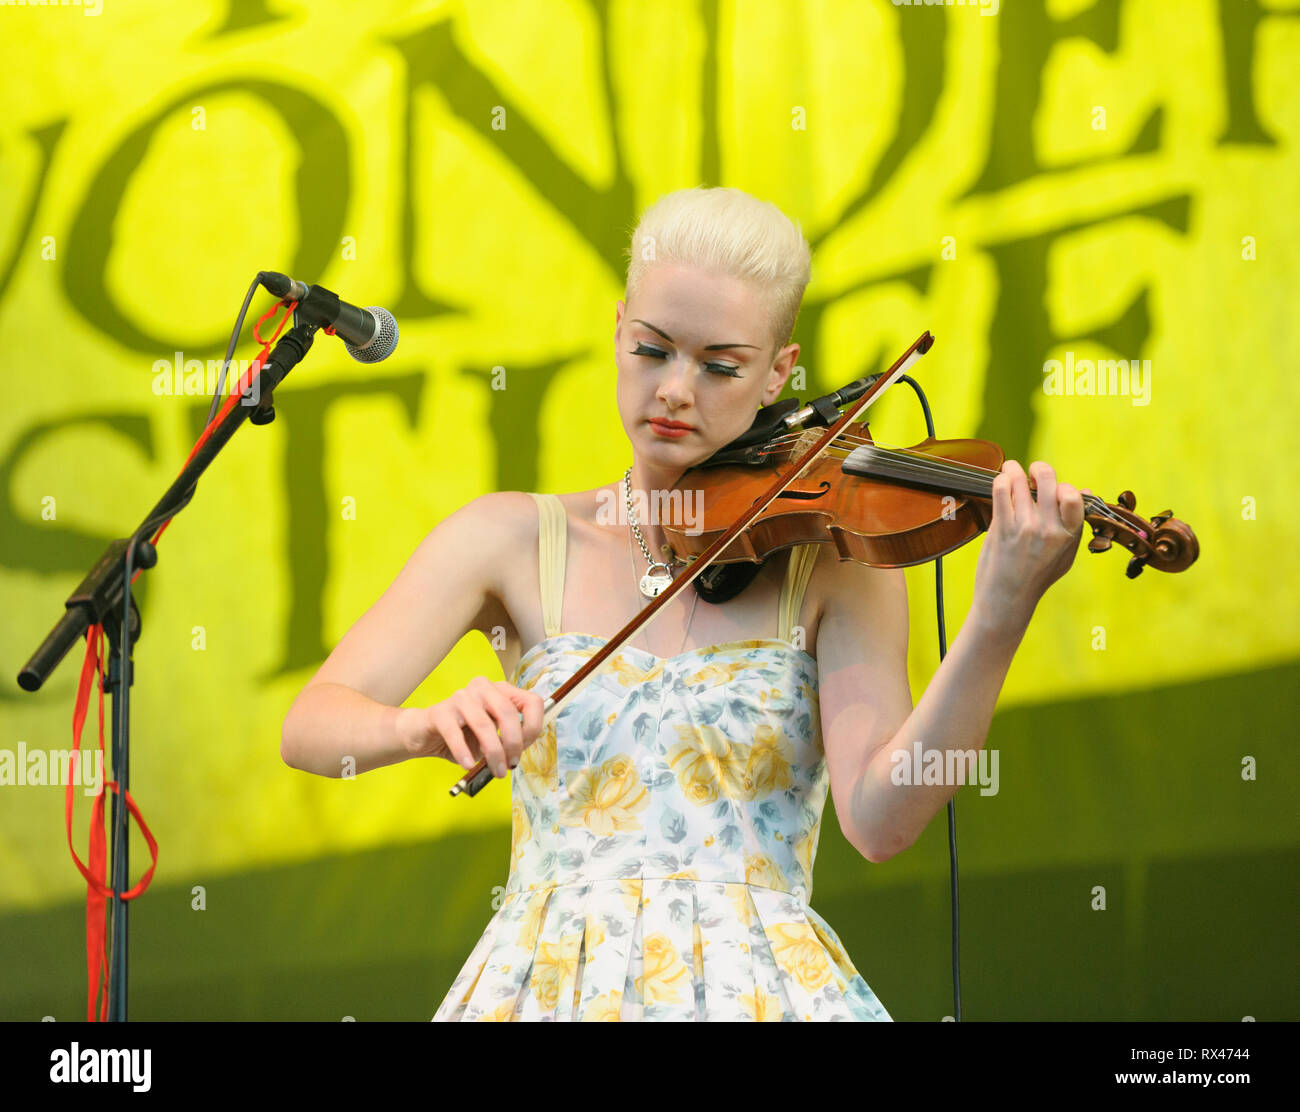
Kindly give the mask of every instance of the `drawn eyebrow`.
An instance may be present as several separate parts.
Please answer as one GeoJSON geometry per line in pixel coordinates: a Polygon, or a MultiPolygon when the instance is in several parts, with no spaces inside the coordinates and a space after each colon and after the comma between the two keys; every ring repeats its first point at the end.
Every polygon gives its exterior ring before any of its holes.
{"type": "MultiPolygon", "coordinates": [[[[756,350],[762,350],[756,345],[733,343],[709,344],[703,349],[707,351],[743,348],[752,348],[756,350]]],[[[634,319],[634,323],[639,323],[651,329],[670,343],[676,342],[666,332],[650,323],[639,319],[634,319]]]]}

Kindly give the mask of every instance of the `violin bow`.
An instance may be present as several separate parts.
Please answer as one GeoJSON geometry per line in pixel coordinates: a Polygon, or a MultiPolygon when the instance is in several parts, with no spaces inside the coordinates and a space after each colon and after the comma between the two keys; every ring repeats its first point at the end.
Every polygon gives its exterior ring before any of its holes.
{"type": "MultiPolygon", "coordinates": [[[[821,435],[745,512],[730,528],[676,576],[666,588],[638,613],[544,702],[544,720],[567,697],[577,691],[608,658],[618,651],[670,601],[684,589],[793,482],[805,472],[851,422],[928,351],[934,343],[934,336],[927,330],[821,435]]],[[[452,798],[462,793],[473,796],[494,777],[484,758],[448,790],[452,798]]]]}

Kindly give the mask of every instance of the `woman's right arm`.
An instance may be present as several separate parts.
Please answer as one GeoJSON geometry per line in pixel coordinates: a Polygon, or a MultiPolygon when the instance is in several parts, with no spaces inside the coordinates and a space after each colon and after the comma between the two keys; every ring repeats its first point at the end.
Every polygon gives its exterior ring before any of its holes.
{"type": "Polygon", "coordinates": [[[509,765],[540,731],[542,699],[534,694],[481,676],[434,707],[400,707],[466,633],[505,613],[499,597],[502,562],[519,550],[536,511],[527,493],[501,492],[480,496],[443,520],[425,537],[387,591],[356,621],[291,705],[282,725],[281,757],[291,767],[328,777],[356,774],[418,756],[441,756],[470,768],[484,754],[493,766],[502,758],[509,765]]]}

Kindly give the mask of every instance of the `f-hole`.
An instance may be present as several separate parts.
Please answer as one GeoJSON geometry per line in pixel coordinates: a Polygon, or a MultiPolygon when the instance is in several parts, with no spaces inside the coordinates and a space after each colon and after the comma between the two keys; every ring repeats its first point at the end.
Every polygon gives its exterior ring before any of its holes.
{"type": "Polygon", "coordinates": [[[816,491],[798,491],[784,490],[776,497],[802,500],[815,500],[825,495],[830,490],[831,484],[824,478],[816,491]]]}

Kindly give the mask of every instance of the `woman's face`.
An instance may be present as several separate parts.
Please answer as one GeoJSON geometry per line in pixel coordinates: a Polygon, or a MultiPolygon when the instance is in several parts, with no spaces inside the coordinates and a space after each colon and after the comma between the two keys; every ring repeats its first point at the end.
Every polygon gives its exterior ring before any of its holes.
{"type": "Polygon", "coordinates": [[[633,305],[618,301],[615,336],[618,410],[637,457],[658,466],[684,469],[700,462],[749,428],[759,407],[775,401],[795,364],[800,347],[796,343],[773,352],[766,299],[758,286],[731,276],[675,264],[658,263],[646,271],[633,305]],[[688,430],[670,430],[654,423],[656,418],[688,425],[688,430]]]}

